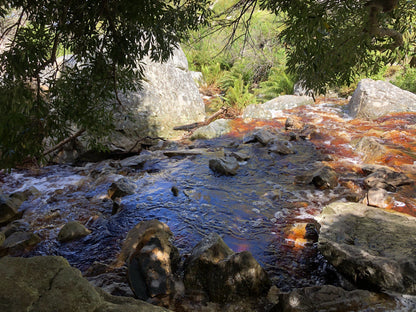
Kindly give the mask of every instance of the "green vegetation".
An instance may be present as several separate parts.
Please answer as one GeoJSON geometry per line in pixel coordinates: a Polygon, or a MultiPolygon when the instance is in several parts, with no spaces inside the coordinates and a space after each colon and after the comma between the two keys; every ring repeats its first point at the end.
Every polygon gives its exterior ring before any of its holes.
{"type": "MultiPolygon", "coordinates": [[[[229,105],[241,108],[251,103],[265,100],[284,93],[290,93],[294,81],[302,80],[310,88],[318,92],[353,84],[359,77],[375,75],[392,64],[401,64],[415,54],[414,26],[416,22],[416,1],[398,0],[381,1],[331,0],[324,1],[308,0],[236,0],[232,1],[186,0],[155,1],[111,0],[104,1],[62,0],[41,2],[16,0],[10,1],[0,0],[0,123],[0,167],[9,168],[29,157],[39,161],[43,158],[46,142],[53,144],[71,135],[75,129],[86,130],[91,144],[96,144],[98,138],[104,137],[113,126],[112,114],[114,107],[120,106],[118,94],[123,91],[134,89],[142,77],[140,62],[146,55],[157,61],[166,60],[177,45],[183,43],[192,69],[202,71],[206,82],[205,89],[220,90],[219,105],[229,105]],[[68,65],[59,62],[58,56],[72,54],[72,62],[68,65]]],[[[404,74],[389,78],[401,87],[414,90],[415,69],[405,67],[404,74]]]]}
{"type": "Polygon", "coordinates": [[[142,76],[142,71],[138,61],[147,56],[156,61],[166,60],[179,42],[185,39],[190,30],[196,30],[198,26],[205,23],[209,13],[208,2],[204,0],[192,1],[139,1],[123,0],[89,1],[80,0],[70,1],[59,0],[42,2],[32,1],[0,1],[1,43],[6,48],[0,51],[0,167],[10,167],[28,158],[42,160],[45,147],[45,143],[54,144],[71,135],[74,129],[85,129],[90,143],[94,145],[99,137],[105,137],[113,126],[113,108],[120,105],[118,94],[123,91],[134,89],[142,76]],[[63,64],[57,57],[64,54],[72,54],[70,65],[63,64]]]}

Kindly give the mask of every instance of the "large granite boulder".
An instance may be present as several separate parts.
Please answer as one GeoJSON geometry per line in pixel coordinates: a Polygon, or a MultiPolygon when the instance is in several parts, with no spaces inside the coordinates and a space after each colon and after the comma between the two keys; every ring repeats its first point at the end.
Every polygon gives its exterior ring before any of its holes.
{"type": "MultiPolygon", "coordinates": [[[[188,69],[188,63],[184,52],[178,47],[168,61],[161,63],[151,61],[148,57],[140,61],[144,71],[144,77],[136,91],[118,94],[122,105],[117,105],[114,114],[116,129],[100,143],[106,148],[106,153],[126,153],[139,152],[141,148],[141,141],[146,138],[162,138],[173,139],[178,138],[185,132],[173,130],[174,127],[204,121],[205,117],[205,107],[199,92],[197,85],[188,69]]],[[[58,162],[71,162],[81,157],[88,161],[94,160],[100,154],[94,153],[88,153],[87,143],[82,136],[77,140],[73,140],[54,160],[58,162]]]]}
{"type": "Polygon", "coordinates": [[[206,295],[210,301],[217,302],[228,302],[250,297],[258,297],[266,294],[271,285],[270,281],[265,271],[248,251],[238,253],[234,253],[224,242],[218,234],[213,233],[204,238],[193,250],[185,264],[184,282],[187,292],[200,292],[206,295]]]}
{"type": "Polygon", "coordinates": [[[91,285],[81,274],[79,270],[72,268],[64,258],[55,256],[46,256],[44,257],[23,258],[17,257],[5,257],[0,260],[0,311],[5,312],[27,311],[58,312],[95,312],[126,311],[161,312],[166,310],[135,299],[112,296],[91,285]]]}
{"type": "Polygon", "coordinates": [[[123,104],[123,109],[116,113],[117,125],[116,131],[110,138],[109,146],[111,150],[130,151],[140,150],[140,144],[137,144],[138,139],[148,136],[152,137],[175,138],[181,136],[183,132],[172,130],[176,126],[200,122],[205,119],[205,107],[199,93],[198,88],[188,69],[188,63],[184,52],[180,49],[176,49],[172,57],[166,63],[157,63],[147,59],[143,60],[144,64],[144,77],[140,90],[121,95],[121,100],[123,104]]]}
{"type": "Polygon", "coordinates": [[[262,104],[252,104],[246,107],[243,112],[242,117],[246,119],[272,119],[281,116],[281,111],[294,108],[299,106],[306,105],[310,105],[314,103],[314,101],[311,97],[307,96],[283,95],[262,104]]]}
{"type": "Polygon", "coordinates": [[[390,113],[399,112],[416,112],[416,94],[401,89],[386,81],[375,81],[371,79],[362,79],[359,83],[350,100],[347,107],[350,115],[355,118],[360,118],[372,120],[390,113]]]}
{"type": "Polygon", "coordinates": [[[319,249],[328,261],[340,272],[360,288],[377,290],[381,289],[416,295],[416,218],[403,214],[371,207],[356,203],[334,202],[324,208],[318,220],[321,226],[319,240],[319,249]]]}

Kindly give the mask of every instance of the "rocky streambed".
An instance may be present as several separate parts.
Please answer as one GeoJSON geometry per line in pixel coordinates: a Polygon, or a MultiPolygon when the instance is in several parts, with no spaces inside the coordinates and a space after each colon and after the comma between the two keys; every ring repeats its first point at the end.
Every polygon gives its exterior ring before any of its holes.
{"type": "Polygon", "coordinates": [[[34,295],[27,302],[34,312],[39,306],[44,311],[68,310],[72,306],[57,303],[45,309],[41,299],[68,294],[81,283],[86,290],[74,294],[74,302],[88,292],[87,301],[78,311],[133,311],[142,302],[105,295],[102,290],[113,295],[136,298],[177,311],[411,311],[416,309],[415,217],[416,213],[416,133],[414,113],[398,113],[373,120],[352,119],[345,112],[345,102],[322,99],[314,103],[302,103],[278,109],[272,105],[260,107],[260,113],[251,107],[244,119],[217,121],[194,134],[199,139],[174,142],[163,141],[128,158],[19,170],[1,174],[1,256],[11,255],[0,260],[0,269],[6,274],[0,286],[1,311],[14,311],[9,298],[22,287],[34,295]],[[50,263],[57,268],[46,283],[50,288],[32,282],[50,263]],[[33,258],[33,256],[63,256],[91,282],[84,285],[79,274],[60,258],[33,258]],[[12,269],[15,265],[34,267],[30,272],[12,269]],[[62,277],[59,272],[74,272],[62,277]],[[17,290],[10,291],[12,283],[17,290]]]}

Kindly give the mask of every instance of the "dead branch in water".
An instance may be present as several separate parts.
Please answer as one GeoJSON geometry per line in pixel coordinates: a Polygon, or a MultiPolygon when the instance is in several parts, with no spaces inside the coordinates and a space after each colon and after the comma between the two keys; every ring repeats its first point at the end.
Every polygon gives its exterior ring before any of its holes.
{"type": "Polygon", "coordinates": [[[216,118],[228,110],[226,107],[223,107],[220,109],[203,122],[198,122],[186,125],[174,127],[173,129],[176,130],[182,130],[189,131],[194,129],[197,128],[208,125],[209,124],[216,118]]]}

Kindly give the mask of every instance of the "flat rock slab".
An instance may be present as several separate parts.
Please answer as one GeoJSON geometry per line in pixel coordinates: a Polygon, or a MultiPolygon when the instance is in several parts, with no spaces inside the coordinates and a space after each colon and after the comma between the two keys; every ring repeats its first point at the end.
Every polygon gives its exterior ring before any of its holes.
{"type": "Polygon", "coordinates": [[[409,294],[416,294],[416,218],[392,211],[375,208],[356,203],[334,202],[324,208],[318,220],[321,225],[319,241],[319,249],[329,262],[336,267],[338,271],[348,278],[360,288],[379,290],[384,289],[409,294]]]}

